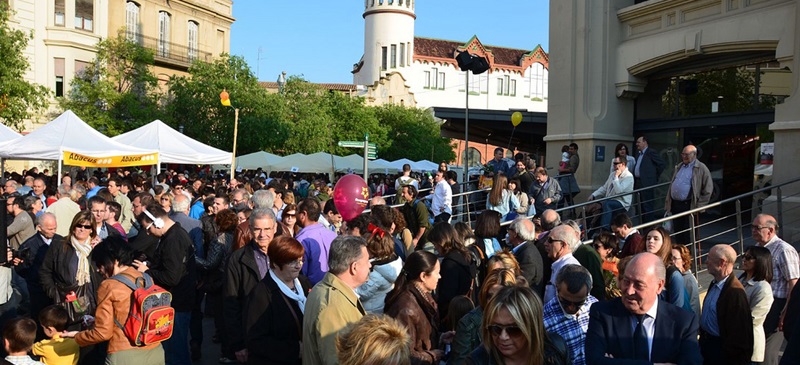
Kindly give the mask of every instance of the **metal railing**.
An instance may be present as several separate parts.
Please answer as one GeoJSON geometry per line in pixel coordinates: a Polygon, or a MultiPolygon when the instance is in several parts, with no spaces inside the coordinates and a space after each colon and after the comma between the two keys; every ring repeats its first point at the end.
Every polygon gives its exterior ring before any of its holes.
{"type": "Polygon", "coordinates": [[[157,62],[162,62],[179,66],[188,67],[196,60],[207,62],[211,62],[213,57],[211,52],[200,51],[198,48],[190,47],[188,45],[175,43],[144,35],[140,33],[126,33],[129,38],[143,47],[154,51],[154,60],[157,62]]]}

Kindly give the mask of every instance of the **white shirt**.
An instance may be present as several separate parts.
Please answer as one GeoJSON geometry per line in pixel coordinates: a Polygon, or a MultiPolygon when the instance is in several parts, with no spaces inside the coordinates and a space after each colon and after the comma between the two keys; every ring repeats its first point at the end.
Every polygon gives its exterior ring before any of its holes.
{"type": "Polygon", "coordinates": [[[551,265],[552,271],[550,280],[546,286],[544,302],[546,303],[555,298],[557,293],[555,285],[556,279],[557,276],[562,267],[569,264],[580,265],[580,262],[570,253],[568,253],[555,261],[551,265]]]}
{"type": "Polygon", "coordinates": [[[432,200],[431,208],[435,216],[444,213],[452,214],[452,190],[449,184],[443,179],[435,185],[433,194],[425,198],[432,200]]]}

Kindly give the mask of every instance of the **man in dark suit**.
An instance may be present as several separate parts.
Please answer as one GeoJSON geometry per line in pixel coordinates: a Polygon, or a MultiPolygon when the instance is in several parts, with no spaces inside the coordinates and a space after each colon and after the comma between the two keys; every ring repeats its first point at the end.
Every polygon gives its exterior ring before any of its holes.
{"type": "Polygon", "coordinates": [[[512,247],[512,251],[519,264],[523,276],[528,282],[529,286],[543,298],[544,294],[544,286],[545,282],[543,272],[543,262],[541,254],[534,245],[535,237],[535,227],[531,220],[521,217],[517,217],[508,228],[508,240],[512,247]]]}
{"type": "Polygon", "coordinates": [[[699,322],[693,313],[658,299],[658,295],[664,287],[666,270],[660,258],[652,253],[642,253],[635,256],[620,275],[620,288],[623,296],[615,300],[595,303],[590,310],[590,319],[586,339],[585,352],[587,365],[602,364],[649,364],[668,363],[686,365],[698,365],[703,362],[697,340],[699,322]]]}
{"type": "Polygon", "coordinates": [[[15,271],[25,280],[30,296],[30,301],[31,305],[30,312],[35,319],[39,311],[53,302],[47,295],[41,285],[40,280],[39,271],[44,261],[47,250],[52,242],[60,243],[64,238],[56,233],[57,224],[55,215],[51,213],[42,213],[36,220],[36,224],[37,234],[35,234],[22,243],[19,249],[19,257],[14,258],[15,271]]]}
{"type": "Polygon", "coordinates": [[[700,345],[705,364],[717,364],[740,365],[750,364],[754,343],[752,327],[752,318],[747,296],[742,285],[733,273],[733,266],[736,259],[736,254],[733,248],[726,244],[718,244],[711,248],[708,255],[707,264],[708,271],[714,278],[709,288],[703,304],[703,310],[700,322],[700,345]]]}
{"type": "MultiPolygon", "coordinates": [[[[659,177],[664,170],[665,164],[663,160],[654,149],[650,148],[646,136],[639,136],[636,141],[636,147],[639,152],[636,159],[636,163],[634,167],[634,189],[646,188],[657,184],[659,177]]],[[[654,193],[653,189],[649,189],[641,192],[641,218],[643,224],[652,221],[654,193]]]]}

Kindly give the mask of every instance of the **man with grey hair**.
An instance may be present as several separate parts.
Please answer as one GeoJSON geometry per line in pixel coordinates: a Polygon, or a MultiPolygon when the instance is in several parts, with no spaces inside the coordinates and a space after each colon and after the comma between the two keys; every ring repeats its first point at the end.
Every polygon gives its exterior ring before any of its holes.
{"type": "MultiPolygon", "coordinates": [[[[250,196],[249,205],[252,210],[264,209],[268,209],[272,210],[274,198],[274,194],[268,190],[259,190],[254,192],[252,196],[250,196]]],[[[243,222],[238,224],[235,230],[233,242],[250,242],[253,238],[251,231],[249,222],[243,222]]],[[[279,223],[277,226],[277,231],[273,234],[277,236],[282,235],[282,227],[279,223]]]]}
{"type": "MultiPolygon", "coordinates": [[[[669,191],[666,195],[665,206],[665,211],[669,212],[674,215],[705,206],[709,203],[714,188],[711,174],[707,166],[697,159],[697,148],[693,145],[687,145],[682,151],[681,155],[682,161],[675,166],[669,191]]],[[[680,244],[691,244],[690,239],[690,219],[695,219],[697,215],[693,214],[689,216],[673,219],[674,234],[672,242],[680,244]]]]}
{"type": "Polygon", "coordinates": [[[577,221],[571,220],[567,220],[563,224],[570,226],[574,231],[576,238],[576,246],[572,247],[573,255],[578,261],[584,267],[589,271],[594,281],[594,285],[591,289],[591,294],[599,300],[605,300],[605,283],[602,268],[602,259],[597,251],[588,245],[584,245],[581,241],[581,228],[577,221]]]}
{"type": "Polygon", "coordinates": [[[590,317],[585,344],[586,363],[590,365],[599,364],[619,364],[634,363],[638,364],[665,363],[688,365],[700,365],[703,361],[697,341],[698,329],[698,319],[694,313],[658,299],[658,295],[664,288],[666,270],[661,258],[651,253],[641,253],[634,256],[620,275],[619,281],[622,297],[609,301],[594,303],[590,309],[590,317]]]}
{"type": "Polygon", "coordinates": [[[314,286],[306,302],[303,321],[303,364],[309,365],[330,364],[337,364],[336,338],[338,333],[349,324],[358,322],[366,313],[354,290],[367,281],[371,268],[366,242],[363,238],[355,236],[339,236],[332,242],[328,264],[329,269],[322,280],[314,286]]]}
{"type": "Polygon", "coordinates": [[[537,219],[538,219],[541,226],[542,230],[535,242],[535,245],[540,253],[543,261],[543,279],[548,280],[552,274],[551,267],[553,262],[550,258],[548,253],[545,247],[551,230],[562,223],[561,222],[560,215],[553,209],[546,209],[541,214],[539,218],[533,218],[535,224],[537,219]]]}
{"type": "Polygon", "coordinates": [[[534,244],[536,236],[535,231],[535,227],[532,221],[524,217],[517,217],[508,228],[508,242],[512,247],[512,251],[519,264],[523,276],[528,282],[530,287],[542,297],[544,294],[544,285],[545,281],[543,271],[543,262],[541,254],[534,244]]]}
{"type": "Polygon", "coordinates": [[[201,222],[188,216],[188,213],[190,209],[190,199],[183,194],[176,194],[172,201],[172,209],[170,213],[170,218],[179,224],[189,235],[195,248],[195,252],[196,256],[200,252],[204,252],[204,247],[202,226],[201,222]]]}
{"type": "Polygon", "coordinates": [[[39,274],[39,270],[44,262],[47,251],[52,241],[59,242],[64,238],[57,234],[57,218],[54,214],[45,212],[36,218],[36,227],[37,233],[26,240],[20,247],[19,252],[25,252],[21,258],[14,258],[15,271],[26,281],[30,297],[30,313],[36,315],[40,310],[53,303],[42,287],[39,274]]]}
{"type": "Polygon", "coordinates": [[[61,236],[65,237],[70,233],[69,230],[72,220],[75,216],[81,210],[79,205],[74,201],[72,199],[70,195],[71,187],[68,185],[62,184],[57,187],[57,194],[58,200],[46,208],[46,212],[54,214],[57,222],[57,233],[61,236]]]}
{"type": "Polygon", "coordinates": [[[545,290],[544,301],[546,303],[556,297],[556,289],[555,284],[557,275],[562,267],[569,264],[580,265],[578,261],[572,254],[573,248],[580,244],[576,237],[573,228],[567,225],[561,225],[552,229],[545,244],[545,249],[547,250],[548,256],[553,262],[551,266],[551,274],[549,282],[547,282],[545,290]]]}
{"type": "Polygon", "coordinates": [[[231,193],[231,208],[238,210],[240,210],[248,206],[251,198],[250,194],[244,189],[239,188],[235,190],[231,193]]]}
{"type": "Polygon", "coordinates": [[[270,207],[265,209],[261,208],[253,210],[249,219],[249,225],[253,239],[245,246],[233,252],[227,262],[225,281],[223,285],[223,315],[226,325],[224,334],[222,338],[222,355],[221,362],[225,362],[235,359],[242,363],[247,363],[248,354],[245,342],[245,333],[241,330],[245,327],[243,309],[249,294],[266,275],[269,267],[269,260],[267,256],[269,245],[275,235],[278,224],[273,211],[270,207]]]}
{"type": "Polygon", "coordinates": [[[571,354],[572,363],[582,365],[586,363],[584,349],[585,341],[589,323],[589,312],[592,305],[599,300],[588,293],[593,284],[592,276],[585,268],[579,265],[565,265],[559,272],[556,278],[557,297],[546,303],[543,309],[544,326],[547,331],[557,333],[564,339],[571,354]]]}
{"type": "Polygon", "coordinates": [[[699,341],[704,362],[710,364],[750,364],[754,345],[753,329],[753,321],[747,295],[743,285],[734,274],[733,270],[736,259],[736,252],[732,247],[726,244],[717,244],[711,248],[707,257],[706,266],[713,278],[704,300],[700,320],[700,337],[699,341]]]}

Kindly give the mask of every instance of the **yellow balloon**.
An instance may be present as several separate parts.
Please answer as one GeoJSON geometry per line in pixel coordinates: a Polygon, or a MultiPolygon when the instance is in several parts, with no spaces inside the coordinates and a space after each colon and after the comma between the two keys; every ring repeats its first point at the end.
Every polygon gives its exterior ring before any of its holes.
{"type": "Polygon", "coordinates": [[[517,111],[518,112],[514,112],[511,117],[511,121],[514,127],[518,126],[521,122],[523,118],[522,113],[517,111]]]}

